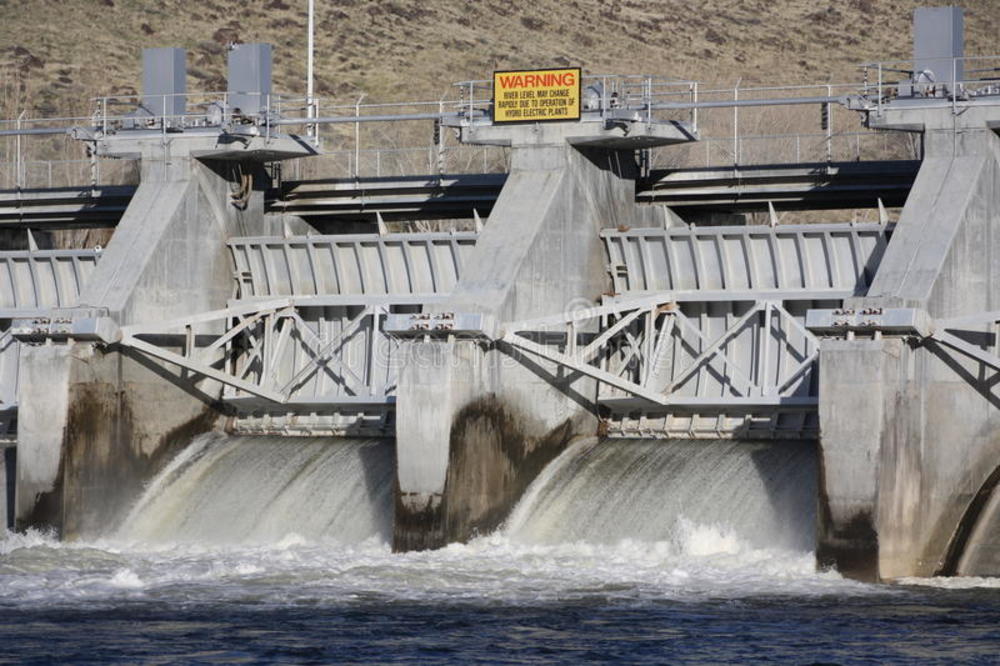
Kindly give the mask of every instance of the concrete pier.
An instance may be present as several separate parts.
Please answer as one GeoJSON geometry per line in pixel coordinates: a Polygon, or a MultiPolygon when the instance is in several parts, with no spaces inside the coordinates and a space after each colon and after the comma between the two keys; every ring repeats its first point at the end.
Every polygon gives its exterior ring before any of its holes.
{"type": "MultiPolygon", "coordinates": [[[[596,382],[518,353],[502,344],[452,338],[408,341],[399,381],[397,405],[397,445],[398,479],[394,546],[398,551],[433,548],[491,531],[500,525],[529,483],[575,436],[596,434],[596,382]]],[[[599,234],[601,228],[664,226],[663,210],[635,205],[635,155],[627,147],[576,145],[567,132],[585,135],[588,127],[576,124],[569,126],[494,127],[463,135],[465,141],[505,142],[512,147],[511,170],[466,270],[449,300],[433,309],[438,312],[477,313],[500,326],[505,322],[592,306],[611,288],[599,234]]],[[[687,140],[675,131],[669,141],[687,140]]],[[[607,138],[600,124],[596,133],[607,138]]]]}
{"type": "MultiPolygon", "coordinates": [[[[180,448],[218,421],[219,384],[202,380],[195,389],[177,371],[141,355],[96,342],[72,340],[23,346],[19,402],[16,526],[50,528],[69,539],[98,534],[131,505],[145,482],[180,448]]],[[[217,159],[233,149],[217,145],[217,138],[178,138],[166,149],[158,137],[107,141],[99,147],[103,153],[142,157],[142,180],[76,307],[64,314],[108,317],[118,325],[154,322],[224,306],[232,290],[232,269],[225,242],[233,234],[272,232],[264,226],[263,193],[268,185],[261,161],[274,156],[253,152],[253,145],[235,159],[217,159]],[[242,207],[231,206],[230,193],[238,172],[254,176],[254,185],[242,207]]]]}
{"type": "MultiPolygon", "coordinates": [[[[868,339],[824,340],[820,358],[820,409],[822,465],[819,560],[849,575],[870,580],[941,574],[994,575],[1000,573],[996,487],[1000,454],[1000,397],[996,390],[995,371],[935,341],[876,336],[868,339]]],[[[957,119],[946,109],[905,112],[884,121],[924,130],[926,157],[867,297],[844,303],[851,309],[908,308],[925,311],[934,321],[1000,310],[1000,234],[997,229],[1000,206],[1000,139],[975,112],[957,119]]],[[[963,333],[965,341],[979,348],[995,348],[995,331],[980,324],[963,333]]]]}

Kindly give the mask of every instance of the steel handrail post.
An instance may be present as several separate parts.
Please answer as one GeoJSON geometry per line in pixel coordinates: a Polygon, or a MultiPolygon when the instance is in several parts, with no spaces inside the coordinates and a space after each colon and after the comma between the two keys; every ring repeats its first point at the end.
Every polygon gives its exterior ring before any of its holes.
{"type": "MultiPolygon", "coordinates": [[[[314,144],[317,149],[320,149],[321,145],[320,134],[320,126],[314,123],[313,127],[314,129],[314,144]]],[[[319,98],[314,98],[313,103],[314,108],[313,115],[314,118],[319,117],[320,109],[320,102],[319,98]]]]}
{"type": "Polygon", "coordinates": [[[883,83],[883,74],[882,69],[883,65],[880,61],[878,64],[878,76],[877,109],[877,116],[881,118],[882,114],[883,83]]]}
{"type": "MultiPolygon", "coordinates": [[[[698,110],[697,106],[692,107],[692,119],[693,131],[697,133],[698,131],[698,110]]],[[[692,103],[696,105],[698,101],[698,81],[693,82],[692,103]]]]}
{"type": "Polygon", "coordinates": [[[957,58],[952,58],[952,87],[951,92],[952,110],[953,116],[957,114],[957,58]]]}
{"type": "Polygon", "coordinates": [[[607,116],[608,104],[608,80],[606,75],[603,75],[601,82],[601,115],[602,119],[607,116]]]}
{"type": "MultiPolygon", "coordinates": [[[[355,156],[354,175],[355,179],[359,179],[360,167],[360,120],[356,120],[355,125],[355,156]]],[[[367,94],[362,93],[355,105],[355,114],[356,118],[360,118],[360,111],[361,103],[367,94]]]]}
{"type": "MultiPolygon", "coordinates": [[[[834,107],[831,103],[825,103],[826,109],[827,128],[826,129],[826,143],[827,163],[832,162],[833,117],[834,107]]],[[[832,85],[828,84],[827,87],[827,96],[832,98],[832,85]]]]}
{"type": "MultiPolygon", "coordinates": [[[[444,173],[445,151],[445,135],[440,118],[436,121],[437,131],[437,163],[439,175],[444,173]]],[[[439,115],[443,117],[444,100],[440,99],[438,105],[438,109],[439,115]]]]}
{"type": "Polygon", "coordinates": [[[646,90],[645,101],[647,114],[647,123],[651,122],[652,106],[652,78],[647,76],[646,83],[646,90]]]}
{"type": "MultiPolygon", "coordinates": [[[[739,166],[739,132],[738,128],[739,116],[739,108],[738,104],[734,104],[733,111],[733,154],[734,166],[739,166]]],[[[733,90],[733,95],[734,103],[739,101],[738,93],[741,80],[739,78],[733,90]]]]}
{"type": "MultiPolygon", "coordinates": [[[[15,138],[16,159],[15,164],[15,186],[17,190],[23,189],[23,159],[21,145],[21,135],[17,134],[15,138]]],[[[27,111],[22,111],[18,116],[16,120],[15,127],[19,132],[22,128],[22,119],[27,111]]]]}

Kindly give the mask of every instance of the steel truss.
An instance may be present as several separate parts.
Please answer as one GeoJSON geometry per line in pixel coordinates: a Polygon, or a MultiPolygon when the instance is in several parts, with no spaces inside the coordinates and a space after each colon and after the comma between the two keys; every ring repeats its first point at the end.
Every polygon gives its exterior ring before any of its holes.
{"type": "Polygon", "coordinates": [[[296,299],[278,299],[269,301],[239,305],[167,322],[122,327],[119,345],[179,367],[184,377],[194,380],[206,377],[224,384],[223,401],[235,405],[310,408],[334,405],[374,406],[392,404],[396,378],[388,361],[397,342],[381,333],[381,324],[390,307],[389,303],[337,306],[351,312],[335,333],[327,335],[319,319],[308,321],[296,299]]]}
{"type": "Polygon", "coordinates": [[[568,314],[510,323],[504,327],[501,341],[601,382],[598,402],[608,405],[637,401],[636,407],[655,405],[688,408],[743,408],[812,407],[818,403],[812,378],[819,352],[818,340],[778,301],[762,300],[750,302],[740,316],[726,318],[725,329],[712,331],[705,318],[687,315],[682,304],[668,295],[620,302],[568,314]]]}
{"type": "Polygon", "coordinates": [[[930,338],[1000,373],[1000,311],[991,311],[967,316],[938,320],[930,334],[930,338]],[[989,325],[988,333],[992,340],[992,344],[988,344],[986,349],[970,343],[950,331],[966,330],[985,325],[989,325]]]}

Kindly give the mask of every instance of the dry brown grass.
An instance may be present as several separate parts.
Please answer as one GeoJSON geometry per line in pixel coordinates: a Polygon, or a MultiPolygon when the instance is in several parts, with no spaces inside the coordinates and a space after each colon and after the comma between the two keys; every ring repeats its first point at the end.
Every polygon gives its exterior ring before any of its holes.
{"type": "MultiPolygon", "coordinates": [[[[325,96],[351,103],[362,90],[373,99],[438,99],[454,80],[487,77],[492,69],[577,63],[592,73],[614,72],[651,73],[726,82],[782,81],[788,83],[852,79],[856,63],[886,57],[906,57],[910,48],[910,11],[922,2],[908,0],[770,1],[759,0],[651,1],[607,0],[480,0],[472,3],[434,0],[318,0],[318,92],[325,96]]],[[[225,43],[233,39],[270,42],[275,45],[275,80],[281,90],[303,93],[306,0],[0,0],[0,63],[19,72],[16,84],[31,92],[31,109],[44,115],[85,111],[87,95],[135,91],[139,84],[141,47],[172,45],[189,48],[190,89],[224,88],[225,43]]],[[[966,0],[967,52],[982,53],[995,48],[1000,36],[1000,9],[995,0],[966,0]]]]}
{"type": "MultiPolygon", "coordinates": [[[[368,101],[433,100],[452,95],[452,81],[488,77],[492,69],[574,64],[591,73],[652,73],[726,84],[838,82],[858,80],[857,62],[906,57],[910,49],[910,14],[917,0],[785,0],[705,0],[699,4],[678,0],[479,0],[471,3],[439,0],[317,0],[317,91],[332,104],[351,104],[364,92],[368,101]]],[[[135,93],[139,85],[141,47],[170,45],[188,48],[189,90],[223,89],[226,43],[232,40],[269,42],[275,45],[275,88],[286,92],[304,94],[305,0],[0,0],[0,117],[10,118],[26,108],[33,116],[89,115],[93,95],[135,93]]],[[[1000,6],[996,0],[966,0],[967,53],[987,54],[1000,42],[1000,6]]],[[[426,125],[417,130],[398,128],[390,138],[383,128],[365,128],[369,141],[401,146],[425,142],[426,125]]],[[[32,140],[35,158],[81,156],[80,148],[60,140],[32,140]]],[[[705,133],[724,136],[732,129],[727,113],[704,116],[705,133]]],[[[788,120],[756,119],[748,111],[740,124],[767,131],[787,126],[788,120]]],[[[348,147],[353,139],[347,129],[327,134],[328,147],[348,147]]],[[[856,118],[844,113],[838,133],[856,127],[856,118]]],[[[817,128],[819,118],[804,118],[805,127],[817,128]]],[[[726,151],[720,142],[707,150],[718,150],[721,161],[726,151]]],[[[10,142],[0,141],[0,150],[9,155],[10,142]]]]}

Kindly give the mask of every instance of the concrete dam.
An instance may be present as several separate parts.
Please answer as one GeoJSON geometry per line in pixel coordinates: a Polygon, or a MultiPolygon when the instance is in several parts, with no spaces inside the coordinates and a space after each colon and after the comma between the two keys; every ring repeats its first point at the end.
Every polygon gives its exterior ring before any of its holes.
{"type": "Polygon", "coordinates": [[[0,129],[20,143],[64,134],[85,146],[95,166],[113,160],[136,165],[138,183],[38,187],[19,181],[0,196],[0,397],[0,512],[10,530],[50,529],[69,540],[112,534],[135,540],[268,541],[294,530],[354,542],[381,536],[397,551],[430,550],[503,529],[541,540],[674,539],[692,523],[717,525],[753,542],[816,552],[817,565],[866,581],[941,575],[1000,576],[1000,230],[1000,59],[965,57],[960,9],[917,9],[912,61],[866,65],[862,82],[812,95],[794,87],[713,95],[693,82],[642,76],[589,76],[572,67],[511,74],[459,84],[460,99],[409,113],[394,107],[326,107],[272,93],[268,44],[235,44],[229,51],[227,93],[188,93],[183,49],[145,49],[142,95],[100,99],[87,120],[0,129]],[[361,174],[361,148],[335,154],[354,173],[330,178],[295,174],[335,153],[323,148],[321,127],[349,137],[377,125],[417,126],[434,138],[424,157],[394,174],[361,174]],[[806,110],[822,122],[819,160],[801,156],[801,137],[778,136],[795,154],[748,165],[738,117],[757,109],[806,110]],[[836,159],[833,112],[862,124],[865,135],[908,140],[918,154],[836,159]],[[447,136],[475,155],[460,172],[443,168],[447,136]],[[732,119],[731,138],[709,121],[713,111],[732,119]],[[101,245],[79,240],[98,228],[110,235],[101,245]],[[705,154],[705,166],[679,165],[680,156],[705,154]],[[732,140],[727,160],[713,160],[712,148],[732,140]],[[486,168],[486,155],[503,155],[502,168],[486,168]]]}

